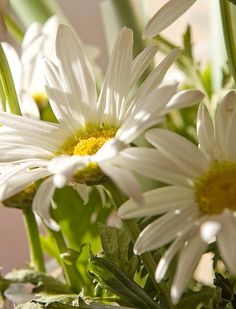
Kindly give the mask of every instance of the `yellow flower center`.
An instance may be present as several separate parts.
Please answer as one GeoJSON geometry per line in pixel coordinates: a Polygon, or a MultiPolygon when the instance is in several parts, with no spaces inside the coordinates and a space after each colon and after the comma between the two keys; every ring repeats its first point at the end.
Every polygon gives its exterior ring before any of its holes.
{"type": "Polygon", "coordinates": [[[198,204],[199,208],[203,213],[210,214],[217,214],[222,213],[224,209],[229,209],[236,212],[236,163],[225,161],[221,162],[215,161],[211,166],[208,171],[198,178],[195,183],[195,197],[198,204]]]}
{"type": "MultiPolygon", "coordinates": [[[[95,154],[108,140],[114,137],[117,131],[117,127],[112,125],[108,125],[104,124],[98,125],[87,124],[84,129],[77,132],[73,137],[68,140],[64,144],[56,153],[56,155],[78,155],[82,156],[95,154]]],[[[93,184],[97,184],[103,181],[105,176],[95,162],[91,162],[82,170],[76,172],[73,177],[73,181],[80,183],[93,184]]]]}
{"type": "Polygon", "coordinates": [[[100,125],[96,125],[88,124],[85,128],[77,132],[77,134],[70,139],[57,151],[56,155],[66,154],[67,155],[78,155],[82,156],[95,154],[108,140],[115,136],[117,129],[115,126],[109,126],[104,124],[100,125]]]}
{"type": "Polygon", "coordinates": [[[41,110],[47,107],[48,103],[48,98],[46,94],[47,93],[39,92],[34,92],[32,95],[32,96],[36,103],[39,109],[41,110]]]}

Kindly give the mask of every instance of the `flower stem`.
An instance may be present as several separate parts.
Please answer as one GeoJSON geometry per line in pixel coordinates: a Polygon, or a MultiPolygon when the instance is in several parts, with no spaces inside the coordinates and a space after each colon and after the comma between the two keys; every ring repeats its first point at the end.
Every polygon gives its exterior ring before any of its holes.
{"type": "Polygon", "coordinates": [[[2,86],[3,89],[6,97],[6,100],[8,104],[10,112],[14,114],[21,115],[21,112],[14,84],[12,76],[7,59],[2,46],[0,43],[0,78],[2,86]]]}
{"type": "Polygon", "coordinates": [[[25,207],[27,208],[23,208],[23,216],[27,234],[29,244],[30,256],[31,262],[30,260],[30,265],[39,271],[45,272],[45,268],[42,250],[41,247],[38,228],[33,211],[30,207],[25,207]]]}
{"type": "Polygon", "coordinates": [[[24,25],[26,27],[27,27],[32,23],[36,21],[42,23],[43,23],[54,14],[57,14],[57,6],[55,1],[53,0],[47,1],[49,0],[33,0],[35,1],[29,0],[11,0],[10,4],[21,21],[24,25]]]}
{"type": "MultiPolygon", "coordinates": [[[[157,291],[163,294],[170,309],[174,309],[175,307],[172,303],[169,293],[166,286],[162,283],[157,283],[155,279],[155,273],[156,265],[155,261],[152,256],[151,253],[147,252],[140,255],[145,267],[148,272],[151,279],[157,291]]],[[[114,207],[117,210],[126,200],[119,190],[117,188],[112,181],[108,180],[104,183],[104,186],[111,195],[111,199],[114,207]]],[[[140,233],[140,230],[136,221],[132,219],[128,219],[130,220],[122,220],[122,222],[127,229],[130,235],[130,237],[133,243],[135,242],[140,233]]]]}
{"type": "MultiPolygon", "coordinates": [[[[61,260],[61,265],[63,269],[66,281],[69,286],[74,292],[78,293],[82,290],[81,281],[80,275],[78,271],[78,270],[74,264],[70,264],[66,263],[61,257],[60,262],[61,260]]],[[[54,231],[48,228],[47,229],[48,231],[54,240],[57,248],[60,254],[60,255],[67,252],[67,247],[61,231],[54,231]]]]}
{"type": "Polygon", "coordinates": [[[234,78],[234,79],[236,83],[236,48],[234,40],[234,34],[232,20],[230,4],[231,3],[227,0],[219,0],[220,6],[221,17],[223,30],[226,49],[227,55],[228,57],[230,70],[234,78]]]}
{"type": "Polygon", "coordinates": [[[21,28],[12,17],[10,14],[5,14],[4,17],[4,21],[8,31],[9,31],[18,43],[21,43],[23,40],[24,34],[24,32],[21,28]]]}

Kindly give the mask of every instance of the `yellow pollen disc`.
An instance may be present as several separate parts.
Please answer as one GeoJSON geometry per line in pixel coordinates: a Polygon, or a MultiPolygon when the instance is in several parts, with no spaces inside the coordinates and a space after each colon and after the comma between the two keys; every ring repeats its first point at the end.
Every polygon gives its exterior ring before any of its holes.
{"type": "MultiPolygon", "coordinates": [[[[76,135],[71,138],[57,151],[55,155],[62,155],[60,154],[69,155],[78,155],[82,156],[95,154],[108,140],[114,137],[117,131],[117,127],[103,124],[97,125],[87,124],[83,130],[78,131],[76,135]]],[[[103,181],[105,176],[102,172],[99,167],[95,162],[91,162],[82,170],[76,172],[73,177],[73,180],[78,183],[94,184],[98,184],[103,181]]]]}
{"type": "Polygon", "coordinates": [[[32,95],[32,96],[37,104],[39,109],[44,109],[48,104],[48,98],[46,94],[47,93],[39,92],[34,92],[32,95]]]}
{"type": "Polygon", "coordinates": [[[71,155],[78,155],[82,156],[95,154],[107,141],[115,136],[117,129],[115,126],[110,126],[102,124],[103,125],[93,125],[89,124],[82,130],[78,131],[74,137],[70,139],[57,151],[56,155],[64,154],[71,155]]]}
{"type": "Polygon", "coordinates": [[[217,214],[222,213],[224,209],[229,209],[236,212],[236,163],[225,161],[221,162],[215,161],[211,166],[208,171],[197,179],[195,183],[195,197],[198,204],[199,208],[203,213],[210,214],[217,214]]]}

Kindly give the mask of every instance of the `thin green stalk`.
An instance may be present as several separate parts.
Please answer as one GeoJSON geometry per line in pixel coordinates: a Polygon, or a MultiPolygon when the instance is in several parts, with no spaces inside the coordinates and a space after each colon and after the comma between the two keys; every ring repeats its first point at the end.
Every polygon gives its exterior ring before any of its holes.
{"type": "MultiPolygon", "coordinates": [[[[140,255],[145,267],[148,272],[151,279],[157,291],[162,293],[164,296],[168,305],[168,308],[172,309],[176,308],[175,307],[172,303],[169,293],[165,285],[161,283],[158,284],[155,279],[155,273],[156,265],[155,261],[152,256],[151,253],[147,252],[140,255]]],[[[118,190],[114,184],[109,180],[107,180],[104,184],[105,188],[110,192],[113,205],[116,210],[125,202],[125,198],[124,197],[118,190]]],[[[122,222],[129,232],[130,236],[130,237],[133,243],[135,242],[140,233],[140,230],[136,221],[132,219],[128,219],[130,220],[122,220],[122,222]]]]}
{"type": "MultiPolygon", "coordinates": [[[[53,15],[57,14],[57,10],[56,9],[52,7],[51,2],[52,2],[54,6],[54,0],[47,1],[49,0],[11,0],[10,3],[16,14],[19,18],[25,27],[27,27],[32,23],[36,21],[42,23],[43,23],[49,18],[53,15]]],[[[55,5],[56,7],[56,2],[55,5]]]]}
{"type": "Polygon", "coordinates": [[[0,98],[3,110],[4,111],[6,112],[6,98],[3,87],[2,88],[1,80],[0,83],[0,98]]]}
{"type": "Polygon", "coordinates": [[[10,112],[14,114],[21,115],[21,112],[14,84],[12,76],[7,59],[2,46],[0,43],[0,76],[1,82],[6,98],[6,100],[8,104],[10,112]]]}
{"type": "Polygon", "coordinates": [[[236,50],[234,33],[231,13],[230,2],[227,0],[219,0],[220,6],[221,17],[223,30],[226,49],[227,55],[228,57],[230,70],[234,78],[234,79],[236,83],[236,50]]]}
{"type": "Polygon", "coordinates": [[[4,21],[7,29],[12,35],[18,43],[21,43],[23,40],[24,34],[24,32],[21,28],[16,22],[9,14],[5,14],[4,17],[4,21]]]}
{"type": "Polygon", "coordinates": [[[30,265],[39,271],[45,272],[45,268],[42,250],[39,237],[39,233],[37,223],[35,219],[34,213],[30,207],[25,207],[27,208],[23,208],[23,216],[27,235],[29,244],[30,256],[30,265]]]}
{"type": "MultiPolygon", "coordinates": [[[[61,265],[63,269],[66,281],[69,286],[73,291],[77,293],[81,292],[82,288],[81,279],[80,275],[75,265],[73,264],[67,264],[62,258],[61,261],[61,265]]],[[[48,231],[54,240],[57,248],[60,254],[66,253],[68,251],[67,248],[65,241],[61,232],[62,231],[54,231],[48,228],[47,229],[48,231]]]]}

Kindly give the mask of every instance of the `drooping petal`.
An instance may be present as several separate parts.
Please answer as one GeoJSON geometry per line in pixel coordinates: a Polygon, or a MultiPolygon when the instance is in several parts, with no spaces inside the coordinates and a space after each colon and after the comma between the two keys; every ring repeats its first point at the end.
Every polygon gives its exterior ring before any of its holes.
{"type": "Polygon", "coordinates": [[[149,39],[153,37],[162,31],[169,26],[174,22],[190,8],[196,1],[197,0],[183,0],[179,1],[173,0],[169,0],[166,4],[162,6],[162,8],[158,11],[157,12],[147,24],[143,33],[143,38],[145,39],[149,39]]]}
{"type": "Polygon", "coordinates": [[[117,186],[125,195],[133,199],[136,203],[141,204],[143,203],[143,199],[140,186],[134,175],[129,171],[125,169],[124,169],[101,162],[99,165],[102,170],[117,186]]]}
{"type": "Polygon", "coordinates": [[[143,193],[144,203],[142,207],[141,207],[136,204],[131,200],[129,200],[126,202],[119,208],[118,213],[119,216],[124,219],[134,218],[148,216],[157,215],[173,210],[180,210],[185,207],[192,204],[194,200],[194,193],[192,189],[188,188],[181,187],[175,186],[168,186],[170,187],[165,187],[152,190],[148,192],[143,193]]]}
{"type": "Polygon", "coordinates": [[[171,290],[171,294],[173,302],[176,303],[178,302],[185,288],[193,273],[193,272],[197,265],[199,261],[201,256],[205,251],[207,247],[207,243],[203,241],[199,234],[189,240],[188,244],[183,249],[180,254],[177,269],[172,286],[171,290]]]}
{"type": "Polygon", "coordinates": [[[33,203],[33,208],[36,213],[41,217],[50,228],[54,230],[58,230],[60,229],[56,222],[52,219],[50,214],[51,200],[54,194],[56,188],[54,185],[53,179],[54,178],[50,177],[43,181],[43,182],[38,189],[34,198],[33,203]]]}
{"type": "Polygon", "coordinates": [[[222,225],[221,229],[218,234],[217,238],[217,242],[220,252],[221,255],[227,267],[232,275],[236,276],[236,252],[235,248],[236,230],[236,220],[232,213],[230,211],[229,213],[224,215],[222,219],[222,225]]]}

